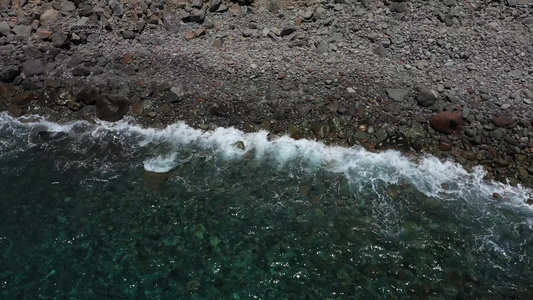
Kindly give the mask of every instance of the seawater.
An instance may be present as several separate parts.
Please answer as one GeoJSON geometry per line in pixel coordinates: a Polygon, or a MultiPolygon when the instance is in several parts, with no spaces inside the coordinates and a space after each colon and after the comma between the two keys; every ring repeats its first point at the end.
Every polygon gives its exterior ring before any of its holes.
{"type": "Polygon", "coordinates": [[[459,165],[430,156],[408,157],[396,151],[373,153],[358,147],[348,148],[335,147],[308,140],[293,140],[287,137],[269,138],[266,132],[244,133],[232,128],[201,131],[179,122],[162,129],[146,129],[129,122],[91,124],[87,122],[57,124],[37,115],[15,120],[3,112],[0,119],[0,299],[424,299],[533,299],[533,210],[524,201],[532,196],[529,189],[483,180],[484,172],[480,166],[469,173],[459,165]],[[504,200],[493,200],[494,191],[503,196],[504,200]]]}

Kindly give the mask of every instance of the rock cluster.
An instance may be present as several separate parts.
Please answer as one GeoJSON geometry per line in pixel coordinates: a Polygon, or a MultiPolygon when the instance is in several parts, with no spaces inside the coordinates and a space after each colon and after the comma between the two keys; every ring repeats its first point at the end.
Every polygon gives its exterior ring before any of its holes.
{"type": "Polygon", "coordinates": [[[0,1],[0,108],[17,117],[25,113],[42,113],[58,119],[93,118],[114,121],[129,113],[145,126],[159,126],[181,120],[205,130],[219,126],[234,126],[244,130],[268,130],[274,135],[287,134],[296,138],[310,138],[347,146],[359,144],[369,149],[395,149],[430,153],[459,162],[466,166],[484,165],[489,179],[532,185],[533,129],[533,2],[528,0],[506,1],[425,1],[335,0],[283,2],[275,0],[256,1],[192,0],[165,1],[161,0],[25,1],[0,1]]]}

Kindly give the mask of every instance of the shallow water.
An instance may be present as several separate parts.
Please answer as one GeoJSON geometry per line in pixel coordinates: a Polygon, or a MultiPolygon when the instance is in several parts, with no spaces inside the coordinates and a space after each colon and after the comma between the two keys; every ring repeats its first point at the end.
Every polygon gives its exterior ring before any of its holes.
{"type": "Polygon", "coordinates": [[[533,299],[533,211],[524,201],[532,191],[503,184],[484,182],[481,167],[470,174],[457,165],[430,157],[412,159],[392,151],[376,154],[357,148],[335,148],[311,141],[296,141],[286,138],[268,141],[266,133],[246,134],[233,129],[218,129],[214,132],[203,132],[177,123],[164,130],[144,129],[127,123],[90,125],[82,122],[60,125],[35,116],[22,121],[0,114],[0,296],[5,299],[141,299],[265,299],[486,298],[533,299]],[[492,192],[501,193],[505,201],[492,200],[492,192]],[[241,140],[245,150],[235,145],[241,140]]]}

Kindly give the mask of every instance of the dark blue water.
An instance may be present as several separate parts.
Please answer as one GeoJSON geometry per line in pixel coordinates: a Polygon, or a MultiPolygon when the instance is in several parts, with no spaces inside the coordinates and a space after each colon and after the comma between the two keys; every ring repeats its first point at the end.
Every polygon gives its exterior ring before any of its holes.
{"type": "Polygon", "coordinates": [[[0,120],[0,298],[5,299],[436,299],[533,299],[533,213],[523,202],[529,190],[482,182],[480,174],[468,174],[458,166],[429,158],[413,161],[393,152],[376,154],[357,149],[337,149],[310,142],[270,142],[262,135],[245,135],[233,130],[204,133],[179,125],[163,130],[145,130],[125,124],[96,126],[83,123],[59,125],[36,120],[22,123],[3,115],[0,120]],[[498,201],[490,197],[493,191],[501,193],[506,200],[498,201]]]}

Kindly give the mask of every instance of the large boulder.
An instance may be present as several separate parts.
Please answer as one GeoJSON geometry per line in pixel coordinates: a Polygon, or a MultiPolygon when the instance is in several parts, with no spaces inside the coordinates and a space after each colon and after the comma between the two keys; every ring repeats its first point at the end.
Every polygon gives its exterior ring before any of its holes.
{"type": "Polygon", "coordinates": [[[129,102],[123,98],[117,95],[104,94],[96,99],[96,107],[97,117],[102,120],[111,122],[115,122],[120,120],[127,113],[129,106],[129,102]]]}
{"type": "Polygon", "coordinates": [[[462,129],[462,118],[461,114],[445,111],[434,116],[430,123],[433,128],[438,131],[447,134],[455,134],[459,133],[462,129]]]}

